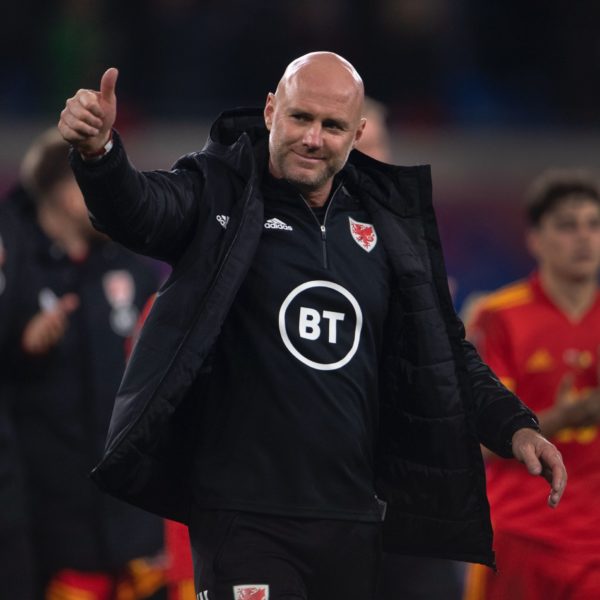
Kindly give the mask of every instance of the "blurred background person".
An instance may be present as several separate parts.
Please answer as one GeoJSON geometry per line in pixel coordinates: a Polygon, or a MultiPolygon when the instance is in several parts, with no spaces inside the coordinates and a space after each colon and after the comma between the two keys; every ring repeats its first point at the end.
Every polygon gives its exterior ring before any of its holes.
{"type": "Polygon", "coordinates": [[[557,512],[545,510],[534,499],[540,488],[536,480],[522,476],[516,468],[488,452],[488,490],[494,527],[498,574],[480,566],[470,567],[466,600],[591,600],[600,598],[600,511],[597,506],[600,493],[600,354],[600,297],[598,283],[600,268],[600,190],[597,182],[591,175],[577,171],[555,171],[546,172],[532,186],[526,210],[528,224],[527,245],[538,266],[530,277],[507,286],[478,300],[472,310],[468,333],[492,369],[539,417],[542,433],[554,442],[562,453],[569,475],[569,490],[557,512]]]}
{"type": "Polygon", "coordinates": [[[124,368],[124,342],[134,326],[141,306],[158,285],[153,267],[95,232],[68,164],[68,146],[54,128],[36,139],[23,159],[21,174],[22,187],[33,202],[33,211],[21,211],[20,236],[6,243],[6,254],[19,253],[19,262],[14,282],[9,272],[6,284],[18,297],[9,315],[2,315],[5,338],[13,342],[3,348],[10,358],[11,372],[2,375],[13,391],[16,428],[24,459],[26,478],[25,506],[30,522],[36,572],[36,598],[47,600],[131,600],[155,597],[164,580],[162,523],[159,519],[100,493],[87,475],[102,453],[115,393],[124,368]]]}
{"type": "Polygon", "coordinates": [[[367,124],[362,136],[355,147],[360,151],[380,161],[389,163],[392,159],[392,152],[391,141],[388,124],[387,125],[388,111],[384,104],[373,98],[366,96],[364,102],[363,116],[367,119],[367,124]]]}

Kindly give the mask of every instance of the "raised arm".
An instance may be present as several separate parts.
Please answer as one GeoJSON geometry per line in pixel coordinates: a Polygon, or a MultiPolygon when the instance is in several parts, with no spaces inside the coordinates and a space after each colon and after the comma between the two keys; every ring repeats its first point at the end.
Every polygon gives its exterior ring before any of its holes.
{"type": "Polygon", "coordinates": [[[183,252],[193,232],[205,181],[194,157],[184,162],[187,167],[169,171],[140,172],[130,163],[119,135],[113,128],[117,113],[116,83],[118,75],[117,68],[108,68],[102,76],[99,90],[79,89],[73,97],[68,99],[60,117],[58,128],[61,134],[74,148],[71,162],[78,183],[82,191],[95,227],[131,250],[173,263],[183,252]]]}

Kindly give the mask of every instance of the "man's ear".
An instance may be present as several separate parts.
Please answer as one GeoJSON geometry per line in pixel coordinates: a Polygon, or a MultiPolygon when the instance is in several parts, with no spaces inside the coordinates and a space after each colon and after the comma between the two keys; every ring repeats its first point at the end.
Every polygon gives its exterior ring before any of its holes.
{"type": "Polygon", "coordinates": [[[354,149],[361,138],[364,131],[364,129],[366,125],[366,118],[362,117],[359,126],[357,129],[352,146],[354,149]]]}
{"type": "Polygon", "coordinates": [[[269,92],[267,96],[264,111],[264,119],[266,128],[270,131],[272,124],[273,116],[275,108],[275,104],[276,100],[274,93],[269,92]]]}

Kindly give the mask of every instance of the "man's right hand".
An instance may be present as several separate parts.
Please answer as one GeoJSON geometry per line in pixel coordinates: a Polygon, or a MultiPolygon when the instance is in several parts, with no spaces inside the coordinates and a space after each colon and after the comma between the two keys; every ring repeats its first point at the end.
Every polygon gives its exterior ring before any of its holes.
{"type": "Polygon", "coordinates": [[[64,139],[71,144],[83,155],[92,155],[100,151],[106,144],[110,138],[111,131],[115,121],[117,103],[115,91],[118,72],[117,68],[108,68],[102,76],[100,84],[100,91],[81,89],[72,97],[68,99],[60,117],[58,128],[64,139]]]}

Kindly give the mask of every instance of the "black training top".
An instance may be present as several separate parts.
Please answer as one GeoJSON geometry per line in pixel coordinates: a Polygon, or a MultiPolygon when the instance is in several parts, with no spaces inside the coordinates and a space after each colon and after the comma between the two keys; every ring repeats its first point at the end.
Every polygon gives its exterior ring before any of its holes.
{"type": "MultiPolygon", "coordinates": [[[[264,234],[249,272],[238,293],[218,341],[201,416],[193,480],[196,504],[202,507],[252,511],[293,516],[374,521],[382,518],[373,488],[373,456],[378,414],[377,386],[379,357],[391,279],[385,252],[366,213],[337,178],[329,201],[324,210],[314,212],[295,188],[268,175],[264,179],[265,213],[264,234]]],[[[217,216],[220,226],[227,226],[228,215],[217,216]]]]}

